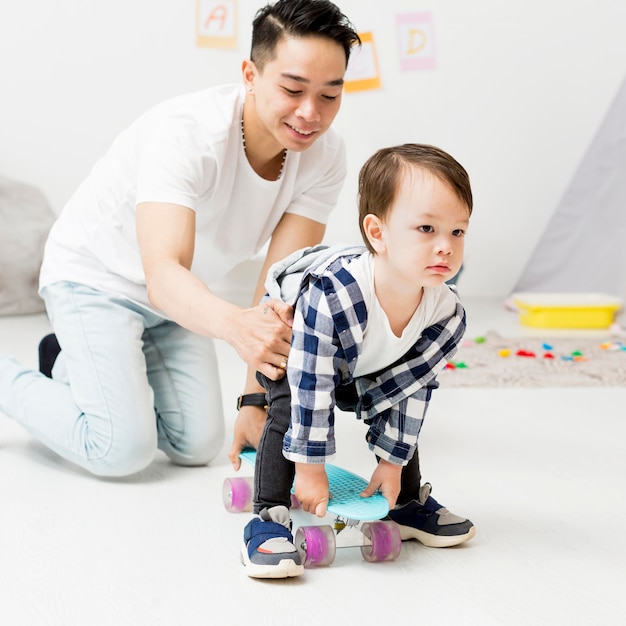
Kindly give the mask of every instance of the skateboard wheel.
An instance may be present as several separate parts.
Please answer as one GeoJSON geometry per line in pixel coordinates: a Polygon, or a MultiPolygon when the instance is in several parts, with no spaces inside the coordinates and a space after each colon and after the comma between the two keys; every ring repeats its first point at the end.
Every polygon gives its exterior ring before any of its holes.
{"type": "Polygon", "coordinates": [[[226,478],[223,484],[223,502],[227,511],[236,513],[239,512],[247,512],[252,511],[253,489],[253,480],[249,477],[226,478]]]}
{"type": "Polygon", "coordinates": [[[334,561],[336,548],[335,534],[331,526],[327,525],[323,526],[307,526],[299,527],[295,536],[295,544],[304,566],[309,568],[329,565],[334,561]]]}
{"type": "Polygon", "coordinates": [[[361,552],[364,559],[369,562],[377,562],[394,560],[399,556],[402,542],[399,528],[395,522],[389,521],[365,522],[362,527],[362,533],[371,540],[371,545],[367,545],[361,546],[361,552]]]}

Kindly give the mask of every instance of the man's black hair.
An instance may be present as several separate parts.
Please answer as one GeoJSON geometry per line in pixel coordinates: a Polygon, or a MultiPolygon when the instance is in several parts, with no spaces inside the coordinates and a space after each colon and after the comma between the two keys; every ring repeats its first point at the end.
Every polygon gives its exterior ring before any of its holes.
{"type": "Polygon", "coordinates": [[[276,45],[285,36],[299,37],[310,36],[325,37],[331,39],[343,47],[347,65],[353,44],[362,44],[359,36],[352,24],[336,5],[328,0],[279,0],[258,10],[253,22],[251,53],[251,59],[261,71],[263,66],[274,58],[276,45]]]}

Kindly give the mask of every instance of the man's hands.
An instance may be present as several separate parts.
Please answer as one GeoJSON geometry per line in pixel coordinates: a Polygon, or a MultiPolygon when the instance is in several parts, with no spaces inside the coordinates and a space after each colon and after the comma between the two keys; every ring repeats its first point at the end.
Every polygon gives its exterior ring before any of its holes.
{"type": "Polygon", "coordinates": [[[306,511],[320,517],[325,516],[329,498],[329,487],[328,478],[323,464],[308,464],[296,463],[295,485],[295,495],[301,507],[306,511]]]}
{"type": "Polygon", "coordinates": [[[240,409],[235,421],[234,430],[233,442],[228,453],[228,457],[235,471],[240,470],[241,460],[238,456],[242,450],[247,447],[258,448],[259,441],[266,421],[266,411],[263,407],[251,406],[245,406],[240,409]]]}
{"type": "MultiPolygon", "coordinates": [[[[252,385],[256,385],[254,373],[259,371],[271,380],[278,380],[285,375],[291,340],[291,326],[293,322],[293,310],[292,306],[277,300],[271,300],[246,310],[239,309],[233,318],[233,330],[226,339],[248,365],[248,377],[245,393],[252,393],[252,385]]],[[[257,450],[266,419],[266,411],[263,407],[245,406],[239,410],[234,427],[233,442],[227,456],[236,472],[240,469],[239,454],[244,447],[251,447],[257,450]]]]}
{"type": "Polygon", "coordinates": [[[388,461],[381,459],[373,473],[368,486],[360,495],[363,497],[368,497],[374,494],[376,490],[380,490],[383,496],[388,500],[390,509],[394,509],[401,486],[401,478],[402,466],[396,465],[388,461]]]}
{"type": "Polygon", "coordinates": [[[247,309],[240,309],[233,315],[228,334],[224,339],[231,344],[241,358],[255,371],[259,371],[271,380],[278,380],[285,375],[291,340],[291,329],[293,321],[293,306],[277,300],[270,300],[257,306],[247,309]]]}

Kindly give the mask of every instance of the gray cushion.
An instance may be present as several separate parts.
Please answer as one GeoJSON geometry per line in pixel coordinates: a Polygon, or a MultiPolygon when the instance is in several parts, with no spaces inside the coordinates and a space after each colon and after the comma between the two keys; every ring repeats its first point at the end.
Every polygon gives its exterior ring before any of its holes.
{"type": "Polygon", "coordinates": [[[55,217],[46,198],[40,190],[32,186],[0,176],[0,315],[13,315],[40,312],[44,310],[44,303],[37,293],[40,268],[46,239],[55,217]]]}

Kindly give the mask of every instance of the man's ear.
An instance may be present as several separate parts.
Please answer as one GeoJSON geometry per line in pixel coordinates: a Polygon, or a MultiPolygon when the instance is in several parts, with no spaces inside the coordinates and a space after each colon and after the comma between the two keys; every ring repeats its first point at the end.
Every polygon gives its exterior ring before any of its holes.
{"type": "Polygon", "coordinates": [[[379,217],[372,214],[367,214],[363,220],[363,229],[372,247],[377,254],[383,253],[386,248],[383,238],[384,230],[384,226],[379,217]]]}
{"type": "Polygon", "coordinates": [[[243,82],[244,86],[248,92],[252,91],[254,88],[254,81],[256,77],[258,72],[256,66],[252,60],[248,59],[244,59],[242,62],[242,74],[243,82]]]}

